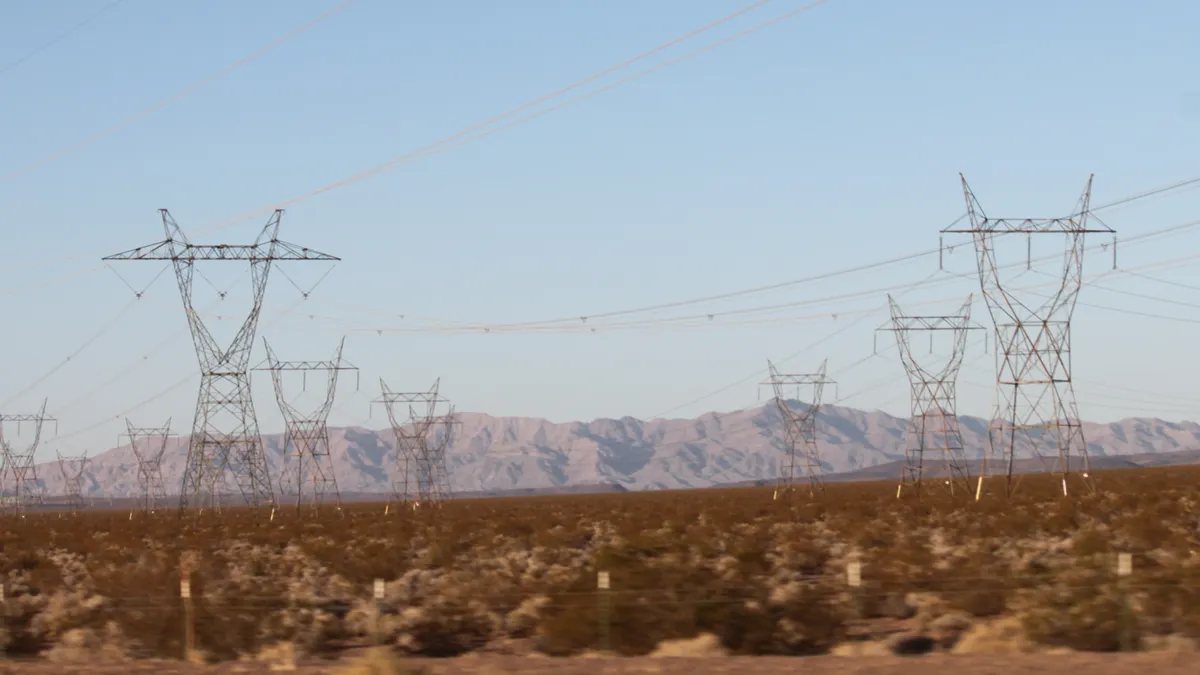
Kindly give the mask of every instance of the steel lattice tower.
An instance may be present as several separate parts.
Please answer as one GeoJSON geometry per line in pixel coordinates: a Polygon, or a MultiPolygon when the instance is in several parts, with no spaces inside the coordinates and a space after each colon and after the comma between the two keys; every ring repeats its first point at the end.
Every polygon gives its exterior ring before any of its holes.
{"type": "Polygon", "coordinates": [[[1094,233],[1113,234],[1115,267],[1115,231],[1104,225],[1095,228],[1089,224],[1092,176],[1089,180],[1073,214],[1062,218],[988,218],[964,178],[960,174],[970,226],[945,228],[942,233],[970,233],[974,242],[981,288],[994,324],[996,348],[998,401],[988,433],[992,454],[998,455],[1005,467],[1006,494],[1011,495],[1016,486],[1014,479],[1014,463],[1021,438],[1028,442],[1035,456],[1044,459],[1043,448],[1051,448],[1056,457],[1052,471],[1061,478],[1063,493],[1067,493],[1073,455],[1082,458],[1084,483],[1090,486],[1088,453],[1072,382],[1071,357],[1071,318],[1081,289],[1086,235],[1094,233]],[[1058,289],[1050,296],[1028,304],[1004,286],[996,249],[999,237],[1026,235],[1027,268],[1032,267],[1032,239],[1034,235],[1055,235],[1065,238],[1064,264],[1058,289]]]}
{"type": "Polygon", "coordinates": [[[957,489],[970,490],[970,476],[957,414],[956,380],[964,358],[969,332],[984,327],[971,324],[970,313],[973,295],[968,297],[956,314],[935,316],[905,315],[894,299],[888,295],[891,325],[880,330],[893,332],[901,361],[908,377],[911,391],[911,408],[906,440],[904,462],[897,491],[898,498],[905,486],[912,486],[917,496],[921,492],[926,451],[940,451],[945,465],[945,482],[952,495],[957,489]],[[939,332],[950,332],[953,338],[950,356],[935,370],[921,364],[912,346],[912,334],[927,333],[930,338],[930,353],[934,334],[939,332]]]}
{"type": "Polygon", "coordinates": [[[127,433],[130,446],[138,463],[138,509],[152,514],[157,508],[167,505],[166,490],[161,468],[161,463],[168,441],[172,435],[170,431],[171,423],[170,418],[163,427],[136,427],[126,418],[127,433]]]}
{"type": "Polygon", "coordinates": [[[67,501],[67,505],[72,514],[85,508],[85,501],[83,495],[83,480],[88,458],[86,452],[79,456],[67,456],[57,453],[58,467],[64,482],[64,495],[67,501]]]}
{"type": "Polygon", "coordinates": [[[179,507],[181,513],[190,506],[200,506],[205,492],[213,503],[218,497],[218,487],[231,473],[245,502],[251,506],[274,505],[274,496],[251,393],[249,371],[249,359],[272,264],[287,261],[338,261],[336,257],[279,240],[278,233],[283,210],[276,210],[252,245],[193,245],[187,238],[165,208],[160,211],[167,239],[163,241],[104,258],[108,261],[169,261],[173,264],[200,365],[201,381],[196,411],[181,488],[179,507]],[[249,262],[253,289],[253,305],[240,329],[228,347],[218,345],[192,304],[192,285],[196,262],[235,261],[249,262]]]}
{"type": "Polygon", "coordinates": [[[299,512],[307,483],[312,482],[311,504],[315,513],[330,493],[340,510],[341,502],[330,451],[330,440],[327,423],[334,402],[339,373],[345,369],[357,372],[357,368],[343,360],[344,337],[340,343],[333,359],[326,361],[279,361],[264,338],[267,355],[267,367],[257,369],[271,371],[276,399],[285,421],[285,431],[283,445],[284,464],[278,485],[281,495],[294,495],[296,507],[299,512]],[[306,416],[288,402],[284,389],[283,376],[284,371],[301,371],[306,389],[307,372],[324,371],[327,375],[327,387],[324,401],[318,409],[306,416]]]}
{"type": "Polygon", "coordinates": [[[422,504],[439,505],[451,493],[450,478],[446,465],[446,449],[452,442],[454,430],[458,424],[453,405],[439,395],[440,379],[436,381],[429,391],[412,393],[392,392],[381,378],[380,383],[382,395],[376,402],[385,404],[396,442],[396,463],[400,478],[393,480],[392,493],[389,500],[411,504],[414,509],[422,504]],[[397,406],[408,407],[408,419],[401,419],[398,415],[397,406]]]}
{"type": "Polygon", "coordinates": [[[786,493],[793,491],[798,451],[802,454],[804,462],[804,475],[808,478],[810,495],[823,490],[822,477],[822,465],[816,431],[816,424],[825,384],[837,384],[826,376],[827,361],[823,361],[816,373],[790,374],[781,373],[772,362],[768,361],[769,381],[761,384],[771,386],[774,402],[783,422],[787,454],[778,476],[774,495],[777,499],[781,490],[786,493]],[[800,398],[801,387],[811,387],[810,403],[800,411],[790,406],[785,387],[795,387],[796,399],[800,398]]]}
{"type": "Polygon", "coordinates": [[[3,474],[2,481],[5,486],[11,485],[11,494],[6,495],[4,506],[6,513],[22,515],[30,508],[41,505],[44,500],[44,488],[37,476],[35,455],[40,443],[44,424],[51,421],[57,425],[57,420],[45,414],[47,402],[45,399],[39,413],[31,415],[0,415],[0,450],[3,456],[3,474]],[[11,441],[5,437],[3,426],[4,422],[22,424],[31,423],[35,425],[34,437],[31,443],[22,449],[14,448],[11,441]]]}

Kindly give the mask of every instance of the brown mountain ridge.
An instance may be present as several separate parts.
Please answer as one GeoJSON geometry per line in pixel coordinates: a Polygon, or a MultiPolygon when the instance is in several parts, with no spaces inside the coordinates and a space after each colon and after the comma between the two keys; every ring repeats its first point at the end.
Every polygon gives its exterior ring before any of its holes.
{"type": "MultiPolygon", "coordinates": [[[[696,488],[774,480],[785,453],[780,413],[771,404],[727,413],[711,412],[694,419],[658,419],[645,421],[629,418],[560,423],[529,417],[496,417],[480,413],[460,413],[461,428],[446,457],[456,493],[526,492],[612,484],[626,490],[696,488]]],[[[822,407],[817,424],[825,474],[843,474],[830,479],[875,479],[895,476],[903,456],[907,420],[881,412],[828,405],[822,407]]],[[[1200,445],[1200,425],[1192,422],[1171,422],[1150,418],[1130,418],[1108,424],[1083,423],[1095,468],[1194,462],[1200,445]]],[[[347,493],[387,493],[391,486],[393,441],[391,431],[355,427],[330,429],[333,465],[340,491],[347,493]]],[[[91,496],[129,497],[137,493],[137,463],[128,445],[94,456],[87,468],[84,489],[91,496]]],[[[171,439],[162,464],[168,491],[177,490],[185,461],[187,438],[171,439]]],[[[986,446],[986,420],[963,415],[960,419],[968,458],[980,459],[986,446]]],[[[46,462],[36,469],[49,494],[62,494],[64,482],[55,462],[46,462]]],[[[264,439],[273,476],[279,476],[282,434],[265,434],[264,439]]],[[[1041,460],[1029,459],[1020,463],[1025,470],[1036,470],[1041,460]]],[[[1032,457],[1026,446],[1017,456],[1032,457]]]]}

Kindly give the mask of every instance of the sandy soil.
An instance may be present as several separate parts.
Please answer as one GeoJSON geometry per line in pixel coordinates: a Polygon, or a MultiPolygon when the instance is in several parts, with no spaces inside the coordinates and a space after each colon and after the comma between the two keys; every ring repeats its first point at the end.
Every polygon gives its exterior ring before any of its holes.
{"type": "MultiPolygon", "coordinates": [[[[984,675],[1085,673],[1089,675],[1179,675],[1200,673],[1200,654],[1162,654],[969,655],[957,656],[940,655],[917,657],[816,657],[803,659],[768,657],[580,659],[558,659],[515,657],[473,657],[436,661],[412,661],[412,666],[425,665],[428,675],[497,675],[503,673],[524,673],[566,675],[602,675],[610,673],[644,673],[658,675],[733,675],[752,671],[757,675],[789,675],[799,671],[809,675],[910,675],[952,671],[957,675],[984,675]]],[[[40,675],[147,675],[154,673],[165,675],[265,675],[284,671],[268,664],[234,663],[211,666],[197,666],[179,662],[146,661],[132,664],[71,666],[45,663],[6,664],[0,667],[0,673],[40,675]]],[[[341,663],[302,666],[288,671],[300,675],[338,675],[341,663]]],[[[415,666],[408,672],[415,675],[422,670],[415,666]]]]}

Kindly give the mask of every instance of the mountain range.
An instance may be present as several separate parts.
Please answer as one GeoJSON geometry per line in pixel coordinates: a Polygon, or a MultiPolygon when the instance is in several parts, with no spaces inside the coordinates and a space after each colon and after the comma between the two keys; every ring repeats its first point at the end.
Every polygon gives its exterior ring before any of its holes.
{"type": "MultiPolygon", "coordinates": [[[[727,413],[710,412],[697,418],[642,421],[631,417],[562,423],[527,417],[496,417],[479,413],[459,413],[461,426],[446,454],[455,492],[488,493],[601,486],[627,490],[697,488],[776,479],[785,448],[782,417],[773,403],[759,407],[727,413]]],[[[824,471],[831,479],[886,478],[898,475],[897,463],[902,461],[908,420],[883,413],[826,405],[819,410],[817,430],[824,471]]],[[[1150,418],[1131,418],[1108,424],[1083,423],[1095,468],[1129,465],[1188,463],[1196,461],[1200,442],[1200,424],[1150,418]]],[[[332,462],[338,486],[343,493],[387,493],[392,481],[393,432],[353,427],[330,429],[332,462]]],[[[88,460],[83,491],[90,496],[126,497],[138,494],[137,461],[129,445],[106,451],[88,460]]],[[[186,460],[187,437],[170,438],[161,464],[168,491],[177,490],[186,460]]],[[[987,420],[963,415],[960,422],[968,459],[982,458],[987,442],[987,420]]],[[[63,494],[65,481],[55,461],[36,467],[48,495],[63,494]]],[[[273,475],[277,477],[282,463],[282,433],[262,436],[273,475]]],[[[1018,457],[1031,457],[1029,446],[1019,448],[1018,457]]]]}

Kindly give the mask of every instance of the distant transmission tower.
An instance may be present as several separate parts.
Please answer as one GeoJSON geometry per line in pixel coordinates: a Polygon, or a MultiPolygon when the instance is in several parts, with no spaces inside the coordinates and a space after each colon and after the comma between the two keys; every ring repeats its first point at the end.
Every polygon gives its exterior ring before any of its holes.
{"type": "Polygon", "coordinates": [[[79,456],[67,456],[57,453],[58,467],[64,482],[64,494],[69,510],[73,513],[85,509],[85,501],[83,495],[83,480],[88,458],[86,452],[79,456]]]}
{"type": "Polygon", "coordinates": [[[390,500],[412,505],[414,509],[423,504],[438,506],[450,493],[450,478],[447,471],[445,455],[458,422],[452,405],[439,395],[440,380],[436,381],[429,391],[410,393],[392,392],[381,378],[381,398],[376,401],[385,405],[396,441],[396,462],[400,477],[393,480],[393,488],[390,500]],[[404,407],[407,407],[408,418],[402,418],[404,407]]]}
{"type": "Polygon", "coordinates": [[[44,399],[40,412],[32,415],[0,415],[0,449],[3,455],[3,484],[10,486],[10,493],[5,495],[4,509],[7,514],[22,515],[30,508],[42,505],[44,498],[44,489],[37,476],[35,457],[40,442],[44,424],[52,421],[56,426],[58,421],[45,415],[46,403],[44,399]],[[5,437],[3,423],[35,424],[34,438],[31,443],[21,448],[14,448],[11,441],[5,437]]]}
{"type": "Polygon", "coordinates": [[[161,463],[170,436],[171,419],[163,427],[136,427],[127,419],[127,436],[132,450],[138,463],[138,509],[151,514],[166,504],[166,490],[161,468],[161,463]]]}
{"type": "Polygon", "coordinates": [[[963,361],[969,332],[984,327],[971,324],[970,313],[973,296],[969,296],[956,314],[936,316],[905,315],[894,299],[888,295],[892,325],[879,329],[893,332],[902,363],[909,379],[911,391],[911,410],[905,448],[905,457],[897,492],[898,498],[905,486],[912,486],[917,496],[921,492],[926,451],[940,452],[945,465],[945,482],[952,495],[958,488],[969,492],[971,478],[957,416],[956,380],[963,361]],[[950,332],[953,339],[951,353],[938,370],[932,370],[921,364],[914,351],[911,338],[914,333],[927,333],[930,338],[930,352],[933,352],[933,335],[938,332],[950,332]]]}
{"type": "Polygon", "coordinates": [[[299,512],[305,493],[305,486],[311,483],[311,505],[314,511],[329,498],[340,508],[341,502],[330,453],[330,440],[327,423],[334,402],[339,372],[345,370],[359,370],[342,359],[344,337],[331,361],[279,361],[264,338],[267,355],[267,367],[257,369],[271,371],[277,401],[285,421],[285,431],[283,443],[284,464],[279,483],[280,495],[295,496],[296,507],[299,512]],[[327,386],[324,403],[315,411],[305,415],[289,403],[284,391],[283,376],[284,371],[301,371],[306,389],[307,372],[322,371],[326,372],[327,386]]]}
{"type": "Polygon", "coordinates": [[[109,261],[169,261],[173,264],[201,369],[201,382],[196,411],[182,483],[179,506],[181,513],[190,506],[200,506],[205,492],[212,503],[218,498],[218,486],[231,473],[245,502],[252,506],[274,503],[271,481],[253,404],[248,372],[250,355],[272,263],[286,261],[337,261],[335,257],[278,240],[282,211],[277,209],[252,245],[192,245],[165,208],[160,212],[167,239],[163,241],[104,258],[109,261]],[[220,348],[192,304],[192,283],[197,261],[249,261],[253,287],[253,305],[239,332],[227,348],[220,348]]]}
{"type": "Polygon", "coordinates": [[[970,226],[944,228],[943,233],[971,233],[977,255],[979,280],[995,329],[996,343],[998,402],[989,431],[990,446],[1005,464],[1006,494],[1010,496],[1015,488],[1014,463],[1020,438],[1028,441],[1035,456],[1044,459],[1043,448],[1052,448],[1057,456],[1052,471],[1061,478],[1063,493],[1067,495],[1072,455],[1082,457],[1084,482],[1088,485],[1089,458],[1072,382],[1070,322],[1082,284],[1085,235],[1093,233],[1112,234],[1115,269],[1115,231],[1101,223],[1101,227],[1089,226],[1092,176],[1089,180],[1073,214],[1063,218],[988,218],[963,177],[962,183],[970,226]],[[1032,268],[1032,235],[1052,235],[1064,236],[1066,244],[1060,285],[1051,295],[1038,297],[1038,301],[1027,305],[1013,292],[1004,288],[996,250],[997,238],[1006,235],[1026,235],[1026,268],[1032,268]]]}
{"type": "Polygon", "coordinates": [[[778,476],[774,497],[778,498],[780,492],[788,493],[793,490],[796,470],[797,452],[801,453],[804,463],[804,475],[808,478],[810,496],[823,490],[821,460],[816,432],[816,423],[825,384],[837,384],[826,376],[827,361],[823,361],[817,373],[799,374],[782,374],[772,362],[768,361],[770,380],[761,384],[771,386],[775,404],[783,421],[787,454],[778,476]],[[801,399],[801,388],[811,387],[810,403],[802,410],[797,410],[790,405],[786,392],[786,387],[794,387],[795,399],[801,399]]]}

